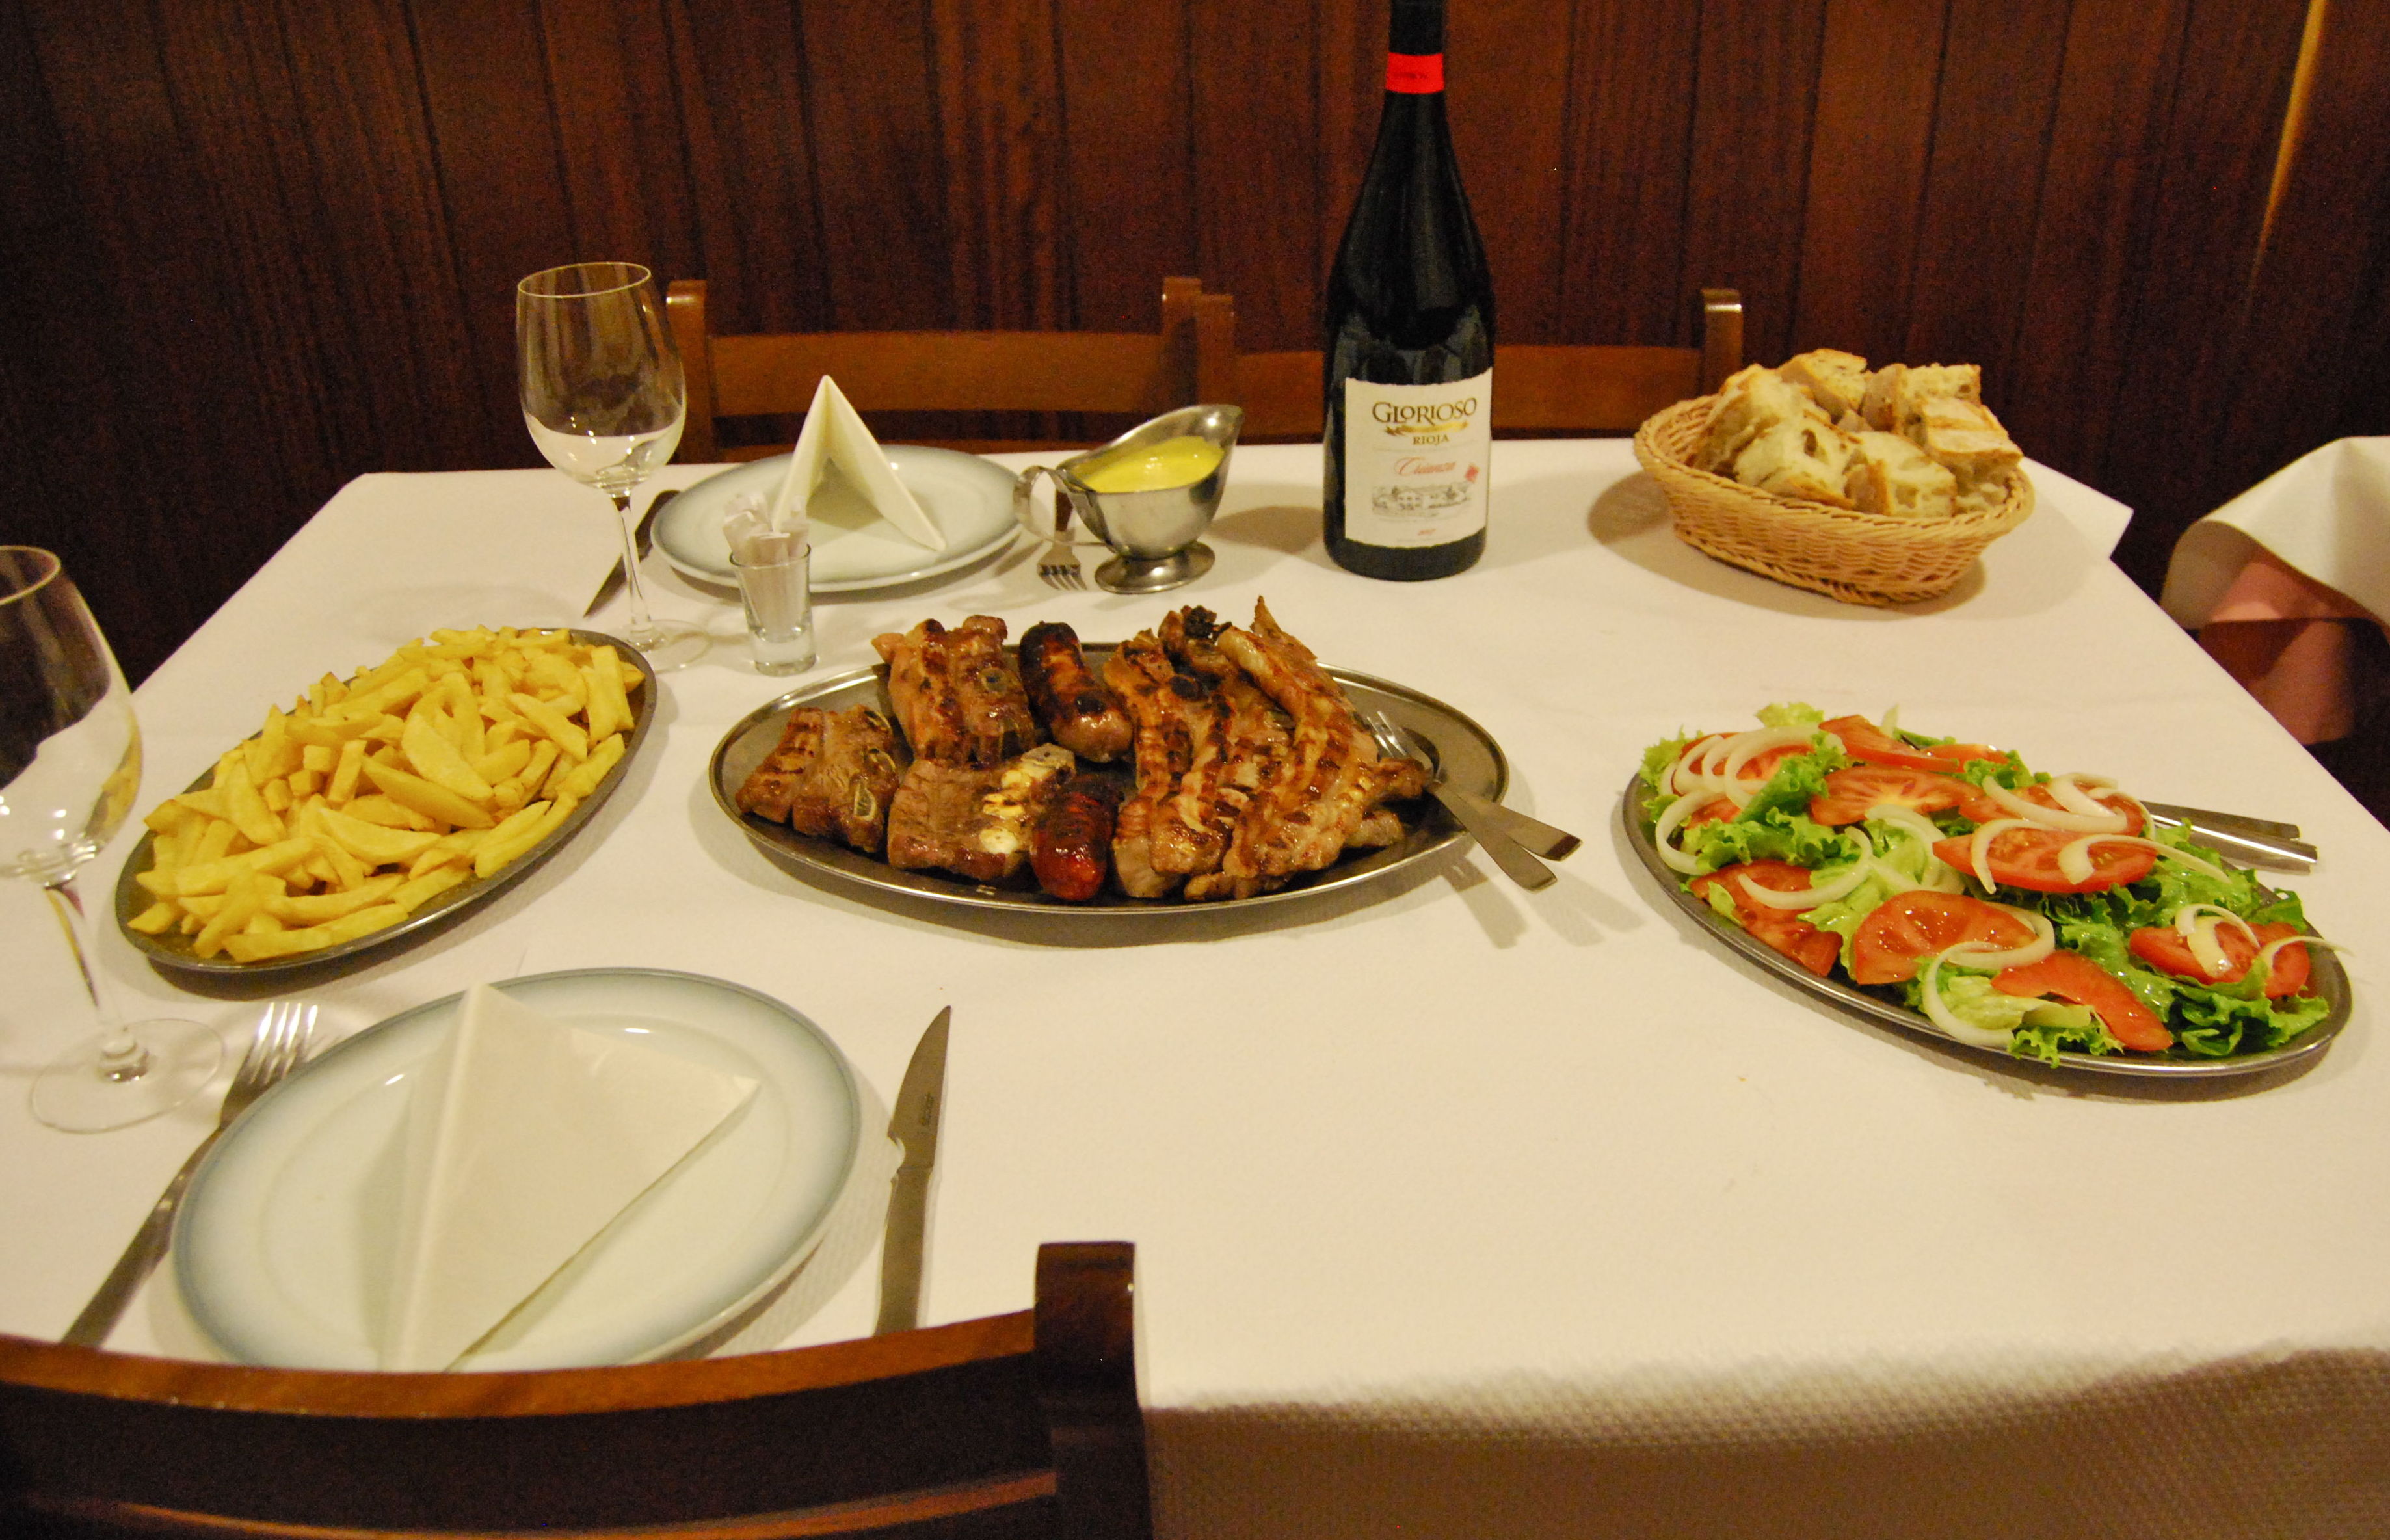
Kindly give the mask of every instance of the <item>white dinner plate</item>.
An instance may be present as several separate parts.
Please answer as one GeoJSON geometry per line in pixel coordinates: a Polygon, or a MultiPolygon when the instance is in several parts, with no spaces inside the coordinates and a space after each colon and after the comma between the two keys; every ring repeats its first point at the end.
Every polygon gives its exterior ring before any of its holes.
{"type": "MultiPolygon", "coordinates": [[[[914,544],[876,515],[841,476],[827,480],[810,507],[811,587],[816,593],[865,590],[937,576],[964,568],[1008,545],[1018,528],[1012,509],[1013,473],[979,456],[929,446],[882,445],[891,467],[949,543],[939,552],[914,544]]],[[[695,580],[735,586],[737,581],[722,526],[734,500],[747,494],[771,499],[786,474],[790,456],[784,454],[722,471],[676,494],[657,518],[653,532],[655,545],[677,571],[695,580]]]]}
{"type": "MultiPolygon", "coordinates": [[[[464,1367],[490,1370],[607,1365],[662,1358],[705,1336],[758,1301],[810,1254],[859,1155],[860,1107],[852,1070],[816,1026],[777,1001],[733,983],[692,974],[625,968],[548,973],[496,985],[518,1001],[586,1031],[614,1033],[759,1083],[748,1106],[512,1316],[464,1367]]],[[[339,1045],[263,1097],[201,1164],[173,1233],[176,1280],[201,1330],[233,1360],[269,1367],[372,1370],[388,1297],[401,1188],[400,1146],[414,1076],[455,1019],[462,996],[454,995],[394,1016],[339,1045]]]]}

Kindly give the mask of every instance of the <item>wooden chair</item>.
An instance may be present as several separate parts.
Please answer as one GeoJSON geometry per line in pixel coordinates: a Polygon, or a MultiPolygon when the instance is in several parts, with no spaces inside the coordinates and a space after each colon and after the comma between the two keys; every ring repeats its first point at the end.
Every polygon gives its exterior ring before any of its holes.
{"type": "MultiPolygon", "coordinates": [[[[687,416],[678,456],[687,462],[757,458],[789,446],[723,446],[717,419],[803,413],[826,373],[866,417],[877,413],[1086,413],[1140,419],[1184,405],[1227,399],[1234,383],[1233,310],[1229,295],[1205,294],[1195,277],[1169,277],[1164,280],[1159,333],[1001,331],[968,332],[854,332],[723,335],[713,330],[704,280],[680,280],[670,285],[666,308],[687,378],[687,416]]],[[[1111,435],[1085,439],[917,439],[973,449],[1045,448],[1111,435]]]]}
{"type": "MultiPolygon", "coordinates": [[[[1497,349],[1494,429],[1497,433],[1628,431],[1662,407],[1710,391],[1742,365],[1742,314],[1737,289],[1703,289],[1703,343],[1697,348],[1609,346],[1500,345],[1497,349]]],[[[1313,351],[1247,353],[1237,357],[1234,400],[1245,407],[1243,442],[1318,439],[1323,432],[1322,353],[1313,351]]]]}
{"type": "Polygon", "coordinates": [[[1134,1356],[1132,1247],[1119,1242],[1041,1246],[1034,1310],[804,1350],[615,1368],[451,1375],[270,1370],[171,1361],[0,1337],[0,1534],[46,1537],[157,1535],[328,1540],[335,1536],[572,1531],[577,1537],[666,1534],[683,1540],[869,1534],[876,1540],[1039,1535],[1146,1540],[1151,1529],[1134,1356]]]}

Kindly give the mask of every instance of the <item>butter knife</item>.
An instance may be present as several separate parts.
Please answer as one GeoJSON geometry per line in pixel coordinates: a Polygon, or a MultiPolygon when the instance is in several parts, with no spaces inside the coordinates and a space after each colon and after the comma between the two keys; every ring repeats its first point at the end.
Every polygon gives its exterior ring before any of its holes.
{"type": "MultiPolygon", "coordinates": [[[[674,489],[658,493],[636,528],[634,542],[638,556],[643,558],[652,550],[652,529],[659,511],[678,494],[674,489]]],[[[584,612],[584,619],[593,615],[614,597],[625,585],[626,574],[623,558],[617,557],[612,568],[584,612]]]]}
{"type": "Polygon", "coordinates": [[[892,1182],[883,1238],[879,1311],[874,1335],[911,1329],[918,1326],[924,1270],[929,1190],[940,1126],[951,1007],[942,1008],[925,1032],[912,1055],[894,1104],[887,1134],[904,1149],[901,1164],[892,1182]]]}

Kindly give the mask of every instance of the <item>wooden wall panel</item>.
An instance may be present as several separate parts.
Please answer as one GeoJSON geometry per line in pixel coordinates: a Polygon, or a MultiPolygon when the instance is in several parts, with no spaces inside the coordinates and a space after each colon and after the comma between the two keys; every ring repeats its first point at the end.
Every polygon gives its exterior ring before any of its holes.
{"type": "Polygon", "coordinates": [[[1181,63],[1189,54],[1191,19],[1186,0],[1076,0],[1060,6],[1057,23],[1066,182],[1064,199],[1073,225],[1061,249],[1072,260],[1069,324],[1090,330],[1153,330],[1160,325],[1159,279],[1172,275],[1198,276],[1197,187],[1190,80],[1181,63]]]}
{"type": "Polygon", "coordinates": [[[1905,295],[1908,319],[1895,355],[1919,364],[1951,358],[1979,363],[1985,370],[1987,398],[1998,411],[2012,401],[2012,346],[2027,299],[2028,267],[2062,62],[2070,0],[1952,0],[1925,198],[1914,263],[1905,295]]]}
{"type": "Polygon", "coordinates": [[[1567,116],[1570,103],[1572,19],[1569,9],[1536,0],[1480,0],[1453,9],[1448,23],[1448,112],[1457,155],[1487,250],[1495,286],[1497,339],[1554,337],[1561,314],[1559,288],[1565,263],[1567,116]]]}
{"type": "MultiPolygon", "coordinates": [[[[1701,288],[1738,284],[1741,276],[1725,269],[1693,269],[1685,256],[1691,134],[1701,7],[1696,0],[1593,0],[1578,6],[1573,45],[1566,199],[1566,252],[1552,341],[1686,345],[1694,340],[1693,302],[1701,288]]],[[[1516,340],[1539,340],[1514,331],[1516,340]]]]}
{"type": "Polygon", "coordinates": [[[1909,0],[1831,0],[1827,7],[1792,329],[1795,347],[1835,347],[1880,362],[1905,358],[1913,261],[1926,199],[1927,163],[1935,144],[1935,108],[1942,77],[1946,10],[1909,0]]]}
{"type": "Polygon", "coordinates": [[[1749,0],[1743,4],[1703,7],[1688,193],[1690,204],[1685,245],[1688,288],[1715,283],[1741,289],[1745,305],[1745,347],[1748,357],[1773,363],[1789,354],[1798,279],[1806,181],[1824,27],[1824,0],[1749,0]]]}
{"type": "Polygon", "coordinates": [[[2214,476],[2218,488],[2252,486],[2313,445],[2345,434],[2384,431],[2390,424],[2390,336],[2385,336],[2384,265],[2390,264],[2390,232],[2352,223],[2350,211],[2390,209],[2390,135],[2384,135],[2384,81],[2390,81],[2390,0],[2336,0],[2325,13],[2303,125],[2251,296],[2249,331],[2268,343],[2250,351],[2234,381],[2214,476]],[[2340,303],[2316,303],[2318,295],[2340,297],[2340,303]]]}
{"type": "Polygon", "coordinates": [[[2128,531],[2119,551],[2138,568],[2161,572],[2178,530],[2218,501],[2212,474],[2235,370],[2250,342],[2242,328],[2306,6],[2304,0],[2192,0],[2167,128],[2151,237],[2141,268],[2120,392],[2099,483],[2150,515],[2128,531]]]}
{"type": "MultiPolygon", "coordinates": [[[[366,471],[536,464],[514,409],[511,286],[549,263],[608,255],[707,279],[730,328],[1151,325],[1160,278],[1185,271],[1235,295],[1245,347],[1317,347],[1320,287],[1378,127],[1385,0],[0,0],[0,281],[22,323],[0,360],[0,408],[38,456],[42,493],[9,508],[0,536],[57,545],[76,569],[137,678],[348,478],[366,471]]],[[[2390,430],[2390,0],[2334,0],[2312,81],[2310,137],[2266,215],[2306,0],[1483,0],[1452,18],[1453,125],[1497,273],[1506,340],[1690,341],[1696,289],[1724,281],[1745,290],[1752,357],[1818,344],[1986,366],[1988,391],[2030,453],[2140,507],[2121,559],[2152,587],[2182,525],[2290,456],[2336,433],[2390,430]]]]}

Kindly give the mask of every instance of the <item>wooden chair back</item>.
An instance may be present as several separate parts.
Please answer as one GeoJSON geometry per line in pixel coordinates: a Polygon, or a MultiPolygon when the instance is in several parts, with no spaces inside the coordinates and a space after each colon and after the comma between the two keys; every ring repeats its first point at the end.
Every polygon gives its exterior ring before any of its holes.
{"type": "Polygon", "coordinates": [[[1150,1521],[1133,1336],[1133,1250],[1124,1242],[1042,1246],[1034,1310],[804,1350],[610,1368],[506,1373],[383,1374],[256,1369],[142,1357],[0,1336],[0,1534],[32,1536],[315,1537],[572,1531],[579,1540],[639,1535],[709,1540],[868,1534],[877,1540],[1047,1536],[1150,1540],[1150,1521]]]}
{"type": "MultiPolygon", "coordinates": [[[[719,334],[713,329],[704,280],[679,280],[669,286],[666,309],[687,378],[687,416],[678,456],[685,463],[753,458],[785,450],[788,445],[725,446],[719,419],[803,414],[826,374],[861,413],[1070,413],[1140,419],[1187,404],[1227,400],[1234,386],[1233,301],[1227,294],[1206,294],[1194,277],[1163,280],[1161,329],[1155,333],[1030,331],[945,331],[719,334]]],[[[977,450],[1053,447],[1093,438],[907,438],[977,450]]]]}
{"type": "MultiPolygon", "coordinates": [[[[1666,405],[1713,391],[1743,363],[1741,302],[1737,289],[1703,289],[1703,342],[1698,348],[1613,346],[1501,345],[1497,347],[1494,430],[1498,433],[1627,431],[1666,405]]],[[[1317,440],[1324,430],[1323,355],[1316,350],[1240,354],[1237,360],[1235,401],[1246,408],[1242,442],[1317,440]]]]}

